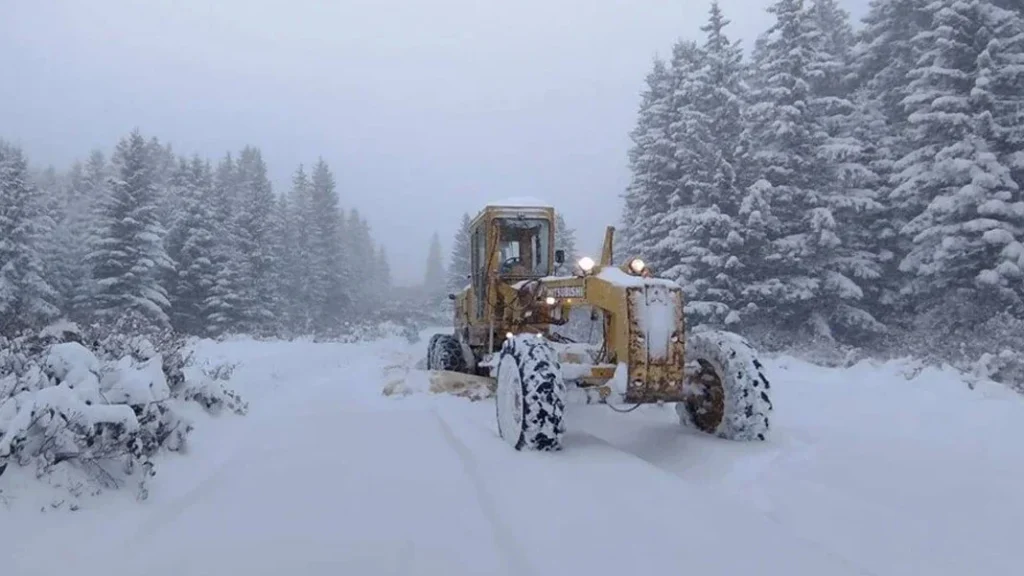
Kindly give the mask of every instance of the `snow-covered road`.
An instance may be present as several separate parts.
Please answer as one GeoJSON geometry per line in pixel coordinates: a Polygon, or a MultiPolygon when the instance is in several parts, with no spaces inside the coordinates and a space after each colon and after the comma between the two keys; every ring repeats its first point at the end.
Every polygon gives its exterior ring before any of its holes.
{"type": "Polygon", "coordinates": [[[403,378],[412,390],[426,389],[426,374],[410,368],[424,353],[426,338],[414,347],[398,339],[362,345],[251,342],[201,343],[200,356],[242,362],[233,380],[253,406],[249,416],[202,420],[189,455],[165,458],[145,504],[111,496],[75,513],[28,514],[13,507],[31,530],[7,531],[0,511],[0,548],[13,543],[13,575],[66,573],[114,575],[271,574],[427,574],[436,575],[661,574],[916,575],[1009,573],[1024,517],[1020,439],[1024,437],[1024,400],[1003,388],[983,383],[972,391],[954,374],[927,369],[911,381],[899,375],[900,366],[862,364],[846,370],[817,368],[785,357],[768,362],[777,406],[773,439],[766,443],[738,444],[684,433],[669,407],[649,406],[624,415],[599,407],[570,407],[564,451],[552,454],[514,452],[497,437],[493,403],[423,393],[391,398],[380,394],[385,383],[403,378]]]}

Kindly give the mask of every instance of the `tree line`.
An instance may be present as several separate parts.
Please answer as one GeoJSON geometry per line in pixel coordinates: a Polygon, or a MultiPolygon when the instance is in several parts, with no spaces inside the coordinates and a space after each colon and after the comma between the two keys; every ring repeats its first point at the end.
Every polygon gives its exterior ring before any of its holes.
{"type": "Polygon", "coordinates": [[[844,344],[886,346],[911,340],[924,349],[958,352],[994,343],[1024,342],[1024,196],[1024,7],[1009,0],[875,0],[857,30],[835,0],[779,0],[768,8],[774,22],[756,41],[750,58],[726,33],[728,21],[714,1],[700,41],[679,39],[667,61],[656,57],[647,78],[628,156],[632,178],[624,196],[623,233],[630,252],[641,254],[662,274],[678,281],[686,290],[690,320],[749,332],[779,346],[816,340],[844,344]]]}
{"type": "Polygon", "coordinates": [[[109,159],[99,149],[65,172],[32,170],[21,148],[0,141],[0,335],[14,335],[62,317],[86,324],[143,326],[201,336],[243,333],[265,336],[342,334],[345,323],[363,321],[386,302],[391,283],[386,251],[373,240],[368,224],[355,209],[343,210],[331,169],[319,158],[308,171],[301,164],[294,173],[290,190],[283,194],[274,193],[260,149],[249,146],[214,163],[199,156],[181,156],[155,138],[146,139],[137,129],[120,140],[109,159]]]}

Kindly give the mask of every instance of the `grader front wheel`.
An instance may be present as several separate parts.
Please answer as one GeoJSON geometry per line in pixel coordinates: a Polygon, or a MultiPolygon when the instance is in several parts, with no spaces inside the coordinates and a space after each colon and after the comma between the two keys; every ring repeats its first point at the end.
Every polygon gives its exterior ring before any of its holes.
{"type": "Polygon", "coordinates": [[[532,335],[520,335],[505,341],[500,354],[497,368],[496,413],[499,435],[516,450],[556,451],[561,449],[561,441],[565,428],[563,417],[566,390],[556,352],[547,341],[532,335]]]}
{"type": "Polygon", "coordinates": [[[755,351],[746,339],[729,332],[709,330],[692,334],[688,339],[686,353],[688,367],[686,384],[687,400],[676,404],[676,410],[682,425],[722,438],[741,441],[766,440],[769,432],[772,403],[770,397],[770,385],[755,351]]]}

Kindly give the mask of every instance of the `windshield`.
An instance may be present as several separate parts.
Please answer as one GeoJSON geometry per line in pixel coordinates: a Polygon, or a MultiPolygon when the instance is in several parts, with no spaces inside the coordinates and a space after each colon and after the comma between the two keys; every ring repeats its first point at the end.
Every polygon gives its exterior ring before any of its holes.
{"type": "Polygon", "coordinates": [[[499,252],[500,274],[510,276],[544,276],[549,274],[549,252],[550,226],[548,221],[543,219],[498,219],[500,231],[499,252]]]}

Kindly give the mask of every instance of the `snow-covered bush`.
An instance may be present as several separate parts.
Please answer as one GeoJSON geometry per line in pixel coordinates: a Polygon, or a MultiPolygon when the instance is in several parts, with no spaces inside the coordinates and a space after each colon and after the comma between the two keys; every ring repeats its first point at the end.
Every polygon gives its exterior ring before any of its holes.
{"type": "Polygon", "coordinates": [[[0,337],[0,475],[11,465],[36,466],[38,476],[46,475],[60,465],[78,467],[104,487],[119,487],[138,472],[138,497],[147,497],[146,479],[155,473],[152,457],[161,450],[184,452],[192,426],[182,410],[184,404],[193,401],[212,413],[226,408],[242,415],[249,407],[238,395],[224,385],[223,373],[194,366],[184,339],[168,333],[132,337],[113,329],[90,338],[74,325],[66,323],[51,326],[37,334],[10,339],[0,337]]]}

